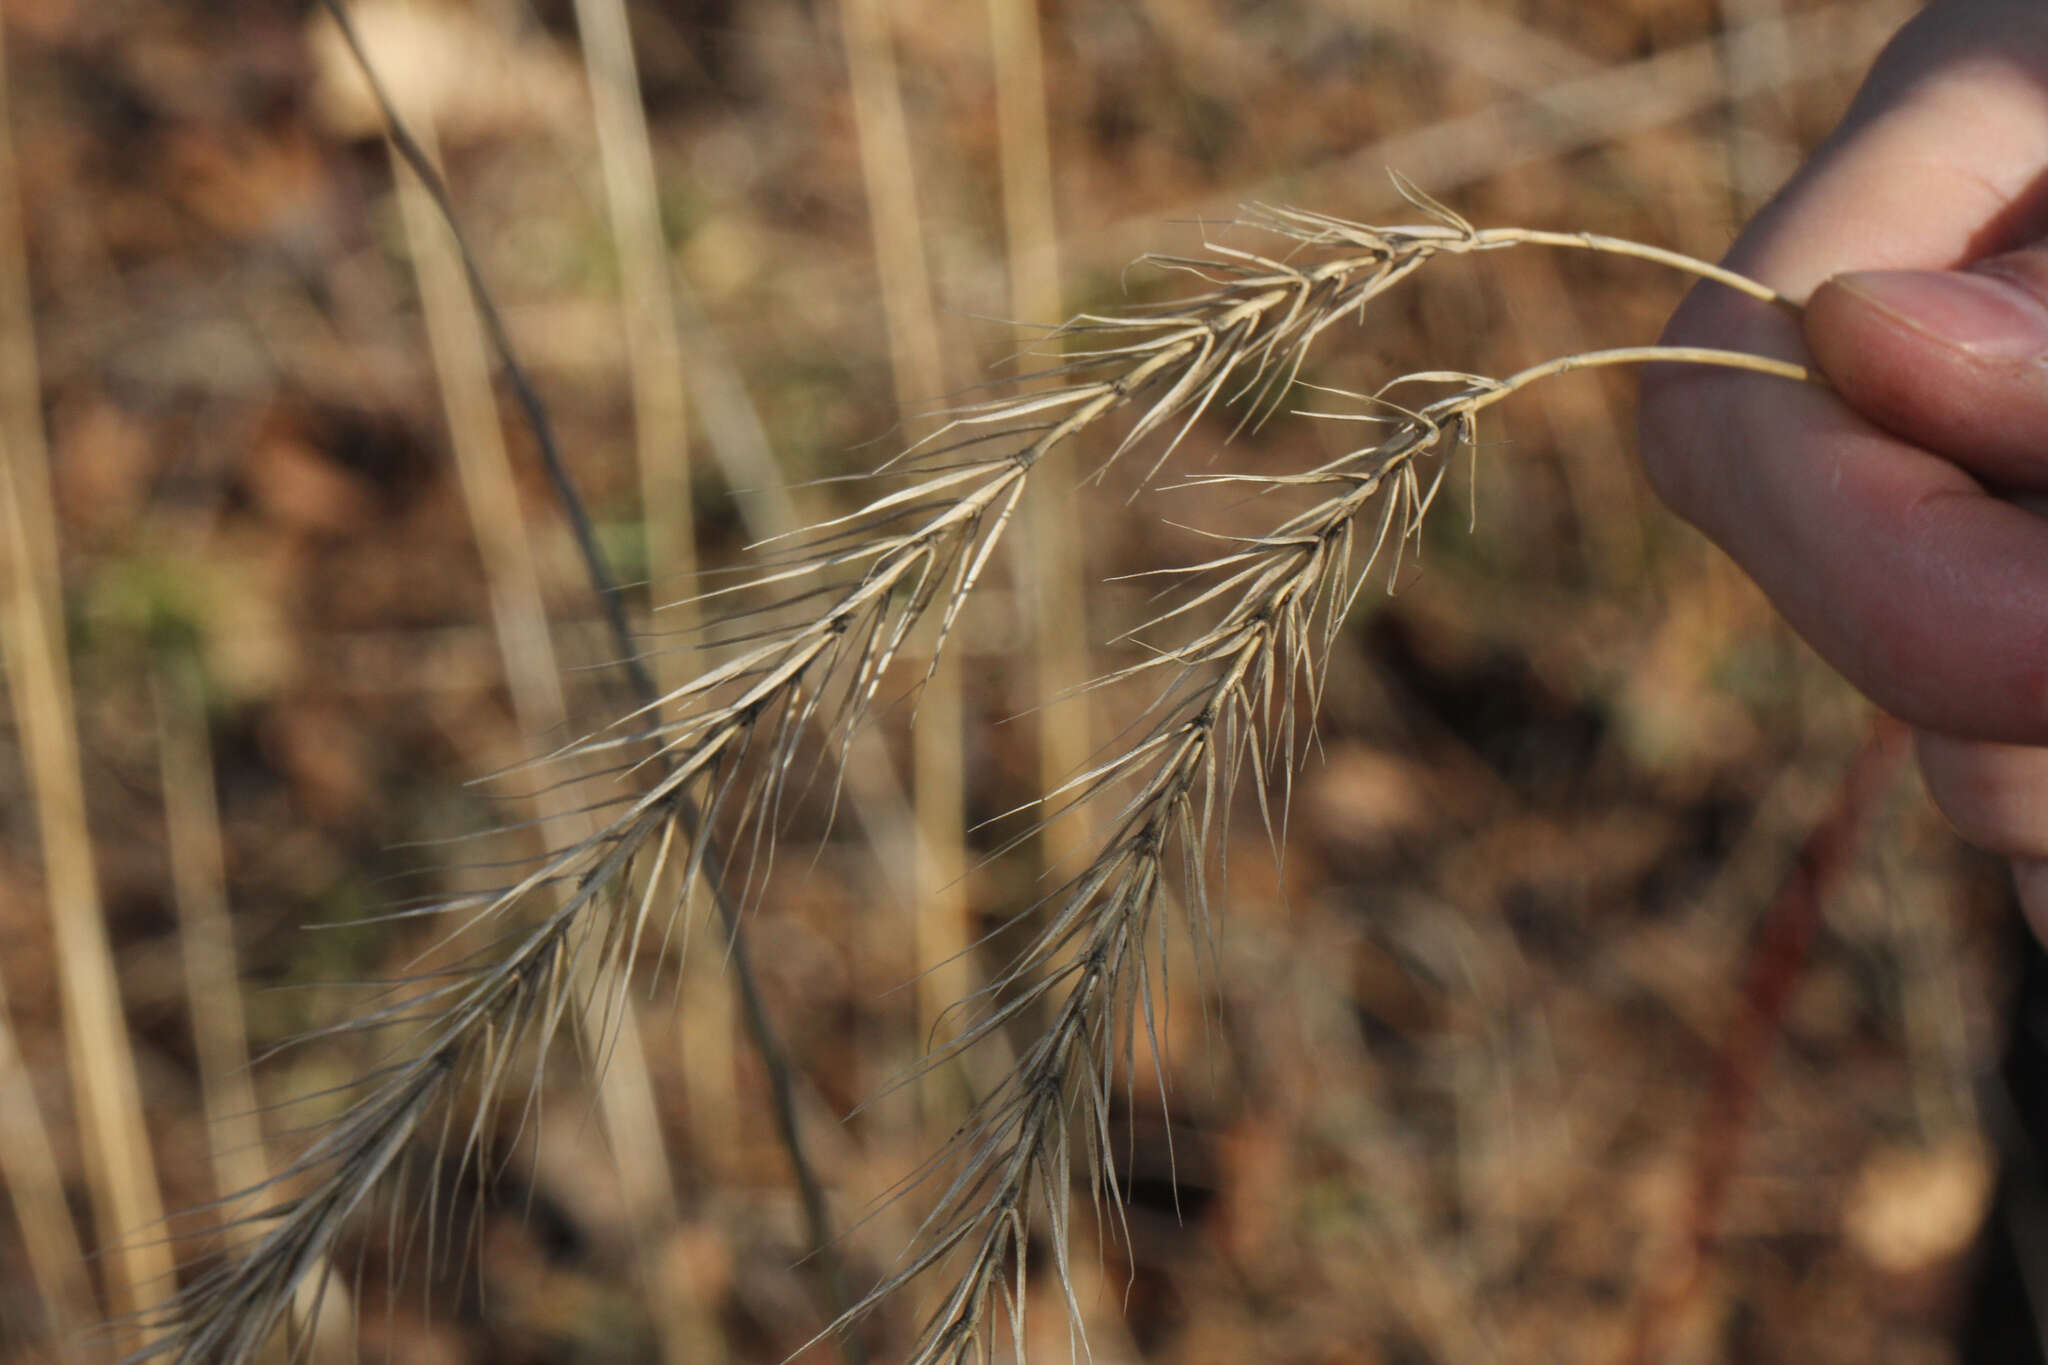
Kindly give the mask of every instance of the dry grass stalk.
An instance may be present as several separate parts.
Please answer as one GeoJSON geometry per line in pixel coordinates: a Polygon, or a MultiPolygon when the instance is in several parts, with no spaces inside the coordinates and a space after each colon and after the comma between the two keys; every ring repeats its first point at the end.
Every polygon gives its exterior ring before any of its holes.
{"type": "MultiPolygon", "coordinates": [[[[1059,386],[967,406],[879,474],[898,485],[765,551],[757,569],[696,599],[722,612],[704,636],[719,661],[652,704],[543,761],[541,773],[584,785],[597,830],[544,856],[503,889],[438,904],[462,935],[495,929],[494,945],[440,960],[346,1030],[407,1026],[412,1034],[363,1084],[363,1095],[292,1168],[307,1192],[283,1205],[253,1254],[197,1278],[169,1311],[159,1350],[185,1361],[247,1361],[356,1209],[390,1178],[401,1151],[418,1138],[452,1149],[460,1169],[480,1171],[492,1160],[481,1115],[492,1110],[572,1011],[609,1009],[656,925],[668,932],[694,883],[715,880],[740,899],[759,896],[791,803],[822,770],[827,805],[838,802],[837,768],[919,629],[944,648],[1045,454],[1124,407],[1136,413],[1109,460],[1158,435],[1155,473],[1206,410],[1235,404],[1248,423],[1281,403],[1315,341],[1435,257],[1536,245],[1630,256],[1685,271],[1789,309],[1770,289],[1669,251],[1587,234],[1476,228],[1417,195],[1426,222],[1382,229],[1286,209],[1249,217],[1287,248],[1274,256],[1218,245],[1205,256],[1159,258],[1202,282],[1192,297],[1119,316],[1083,314],[1064,330],[1073,350],[1051,370],[1059,386]]],[[[935,1066],[1043,1016],[1014,1066],[930,1173],[950,1172],[906,1265],[852,1310],[840,1326],[943,1263],[959,1270],[919,1339],[916,1360],[955,1360],[978,1354],[1001,1302],[1021,1324],[1025,1243],[1035,1208],[1047,1219],[1066,1297],[1070,1179],[1084,1168],[1099,1199],[1117,1200],[1117,1173],[1106,1152],[1110,1096],[1129,1083],[1136,1027],[1154,1028],[1152,942],[1166,930],[1159,897],[1177,880],[1198,936],[1207,932],[1206,865],[1233,789],[1248,777],[1273,830],[1328,648],[1377,559],[1413,541],[1454,452],[1470,446],[1479,414],[1532,384],[1576,369],[1664,361],[1736,366],[1797,381],[1811,377],[1798,365],[1735,353],[1640,346],[1561,357],[1499,379],[1432,371],[1386,385],[1353,418],[1385,424],[1383,437],[1304,475],[1202,477],[1196,484],[1312,496],[1313,505],[1207,562],[1176,571],[1177,598],[1139,632],[1153,653],[1100,684],[1159,682],[1148,726],[1056,794],[1052,806],[1111,802],[1100,849],[1044,906],[1033,938],[978,998],[972,1024],[924,1063],[935,1066]]]]}
{"type": "MultiPolygon", "coordinates": [[[[202,682],[191,660],[175,660],[152,675],[172,894],[178,917],[178,937],[216,1196],[226,1202],[243,1192],[263,1188],[270,1177],[270,1163],[253,1076],[231,912],[202,682]]],[[[353,1313],[343,1295],[316,1314],[295,1314],[291,1330],[307,1341],[306,1358],[327,1362],[354,1359],[353,1313]]],[[[247,1244],[255,1231],[246,1224],[231,1230],[230,1244],[247,1244]]],[[[283,1351],[273,1348],[270,1360],[283,1359],[283,1351]]]]}
{"type": "Polygon", "coordinates": [[[673,287],[650,140],[626,11],[621,0],[577,0],[575,11],[590,91],[612,243],[618,256],[629,369],[649,575],[654,582],[688,582],[696,572],[691,460],[687,424],[687,379],[682,340],[671,300],[673,287]]]}
{"type": "MultiPolygon", "coordinates": [[[[570,718],[543,594],[541,571],[499,419],[485,342],[463,274],[458,248],[420,183],[396,165],[403,216],[421,286],[422,305],[466,511],[485,564],[498,646],[522,735],[535,750],[566,726],[570,718]]],[[[596,1082],[606,1138],[633,1221],[640,1274],[649,1286],[658,1282],[659,1248],[674,1233],[679,1214],[651,1077],[636,1017],[621,995],[602,989],[600,960],[579,962],[578,995],[585,1003],[576,1021],[591,1058],[604,1060],[596,1082]]],[[[545,847],[558,847],[589,835],[590,822],[560,790],[546,789],[531,799],[545,847]]],[[[659,1318],[665,1360],[684,1359],[686,1333],[672,1315],[659,1318]]],[[[409,120],[423,147],[433,152],[433,127],[420,109],[409,120]]]]}
{"type": "MultiPolygon", "coordinates": [[[[684,346],[674,304],[675,280],[661,218],[651,143],[627,14],[622,0],[577,0],[576,17],[590,92],[612,243],[618,255],[648,579],[657,584],[693,581],[697,568],[684,346]]],[[[739,1131],[735,1073],[734,1000],[716,956],[701,953],[689,958],[677,1022],[690,1063],[687,1075],[689,1131],[697,1152],[713,1155],[731,1150],[739,1131]]],[[[669,1358],[702,1353],[702,1343],[719,1339],[715,1316],[685,1294],[671,1292],[659,1322],[669,1358]]],[[[684,656],[664,653],[652,660],[657,684],[669,687],[683,681],[684,656]]],[[[708,907],[699,904],[684,911],[692,920],[704,920],[708,907]]],[[[664,1172],[660,1181],[666,1205],[675,1203],[664,1172]]],[[[649,1166],[639,1184],[655,1187],[655,1171],[649,1166]]],[[[666,1158],[657,1148],[643,1153],[643,1160],[666,1158]]]]}
{"type": "Polygon", "coordinates": [[[22,211],[6,77],[6,46],[0,41],[0,653],[33,792],[63,1005],[70,1074],[85,1148],[85,1163],[108,1296],[120,1313],[140,1312],[170,1279],[175,1260],[158,1235],[163,1209],[99,886],[88,820],[60,590],[59,568],[22,211]]]}
{"type": "Polygon", "coordinates": [[[4,979],[0,979],[0,1177],[21,1233],[35,1289],[42,1301],[48,1337],[61,1343],[87,1328],[94,1319],[94,1300],[83,1251],[63,1195],[64,1184],[49,1129],[29,1071],[16,1042],[4,979]]]}
{"type": "MultiPolygon", "coordinates": [[[[889,7],[877,0],[842,0],[839,9],[864,183],[898,410],[905,417],[948,389],[913,171],[914,155],[903,105],[889,7]]],[[[934,645],[913,736],[912,787],[917,835],[914,937],[917,973],[918,1037],[930,1038],[950,1005],[971,990],[967,950],[972,938],[965,886],[965,785],[962,739],[964,704],[959,669],[941,665],[934,645]]],[[[933,1119],[943,1120],[949,1100],[937,1094],[925,1096],[933,1119]]]]}
{"type": "MultiPolygon", "coordinates": [[[[1059,278],[1059,255],[1042,39],[1035,0],[988,0],[1011,317],[1041,323],[1064,316],[1059,278]]],[[[1053,500],[1039,499],[1028,513],[1027,532],[1012,549],[1019,606],[1029,610],[1036,674],[1029,709],[1038,712],[1039,790],[1050,792],[1085,764],[1094,746],[1090,713],[1085,703],[1050,713],[1051,704],[1089,676],[1088,585],[1080,525],[1053,500]]],[[[1049,871],[1078,849],[1088,832],[1081,820],[1046,829],[1040,860],[1049,871]]]]}
{"type": "Polygon", "coordinates": [[[221,1198],[265,1183],[270,1173],[256,1090],[249,1071],[250,1054],[235,946],[202,686],[189,665],[173,665],[153,677],[171,887],[179,924],[179,941],[217,1194],[221,1198]]]}

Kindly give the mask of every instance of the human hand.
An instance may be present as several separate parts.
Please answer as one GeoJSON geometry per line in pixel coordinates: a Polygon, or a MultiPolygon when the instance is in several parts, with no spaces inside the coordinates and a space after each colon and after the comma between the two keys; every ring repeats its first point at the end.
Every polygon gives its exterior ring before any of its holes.
{"type": "Polygon", "coordinates": [[[1801,634],[1871,700],[1914,727],[1919,761],[1934,800],[1967,840],[2013,859],[2020,896],[2037,933],[2048,939],[2048,518],[2048,430],[2048,12],[2040,0],[1936,0],[1893,39],[1831,139],[1743,233],[1726,263],[1808,304],[1802,322],[1711,284],[1697,289],[1671,321],[1668,343],[1733,348],[1816,362],[1835,392],[1722,371],[1663,366],[1645,377],[1641,437],[1651,480],[1663,498],[1735,556],[1801,634]]]}

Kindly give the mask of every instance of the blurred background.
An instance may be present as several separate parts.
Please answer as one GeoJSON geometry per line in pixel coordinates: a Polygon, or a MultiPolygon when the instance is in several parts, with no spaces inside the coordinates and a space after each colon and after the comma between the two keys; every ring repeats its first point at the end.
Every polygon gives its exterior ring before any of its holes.
{"type": "MultiPolygon", "coordinates": [[[[1166,1103],[1142,1080],[1117,1108],[1125,1220],[1097,1229],[1077,1189],[1076,1296],[1098,1361],[1956,1361],[1997,1166],[1988,1111],[2017,957],[2000,871],[1956,846],[1856,701],[1705,543],[1656,507],[1636,467],[1627,376],[1559,381],[1499,409],[1389,596],[1368,592],[1342,639],[1277,851],[1248,803],[1235,824],[1210,960],[1184,964],[1161,1022],[1166,1103]],[[1818,835],[1822,914],[1805,953],[1780,884],[1818,835]]],[[[427,842],[555,812],[487,776],[618,715],[626,704],[588,582],[433,210],[401,173],[334,25],[309,4],[4,0],[7,183],[0,187],[0,425],[9,476],[5,727],[0,742],[0,1363],[115,1358],[133,1339],[91,1328],[160,1299],[177,1256],[151,1229],[280,1169],[378,1048],[356,1037],[279,1046],[364,1007],[354,982],[403,969],[433,928],[362,917],[483,876],[427,842]]],[[[1013,374],[1030,323],[1165,298],[1186,286],[1132,258],[1197,249],[1246,203],[1406,223],[1391,168],[1481,225],[1597,230],[1712,257],[1832,123],[1907,5],[1870,0],[1044,0],[374,0],[351,7],[392,94],[431,150],[640,620],[753,542],[831,513],[945,396],[1013,374]]],[[[1142,698],[1040,703],[1118,661],[1146,590],[1119,576],[1193,560],[1271,517],[1208,489],[1133,495],[1148,456],[1085,484],[1106,432],[1050,470],[918,712],[885,710],[836,827],[795,829],[746,922],[761,991],[792,1059],[797,1108],[855,1294],[896,1265],[930,1192],[887,1198],[958,1122],[959,1076],[881,1095],[994,963],[969,944],[1027,906],[1090,835],[1084,819],[1013,848],[982,820],[1026,803],[1130,720],[1142,698]]],[[[502,1116],[503,1174],[444,1186],[463,1243],[441,1268],[399,1276],[382,1232],[350,1239],[303,1345],[317,1362],[782,1361],[835,1314],[714,927],[642,991],[600,1094],[572,1055],[549,1062],[543,1117],[502,1116]]],[[[1556,353],[1652,340],[1684,282],[1643,264],[1527,252],[1438,264],[1322,345],[1305,379],[1360,390],[1417,367],[1499,374],[1556,353]]],[[[1356,432],[1287,414],[1234,437],[1223,413],[1196,426],[1175,467],[1280,470],[1330,457],[1356,432]]],[[[874,1361],[900,1357],[937,1280],[887,1303],[859,1332],[874,1361]]],[[[1067,1349],[1059,1296],[1042,1284],[1029,1313],[1039,1351],[1067,1349]]]]}

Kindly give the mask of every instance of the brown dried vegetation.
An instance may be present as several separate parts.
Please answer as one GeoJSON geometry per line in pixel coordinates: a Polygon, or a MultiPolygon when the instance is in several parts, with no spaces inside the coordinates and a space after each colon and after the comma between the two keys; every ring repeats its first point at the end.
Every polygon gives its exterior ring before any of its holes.
{"type": "MultiPolygon", "coordinates": [[[[954,1354],[1025,1264],[1032,1349],[1058,1352],[1074,1319],[1097,1355],[1463,1361],[1616,1358],[1687,1243],[1700,1104],[1738,989],[1747,931],[1861,736],[1862,714],[1712,552],[1653,511],[1628,460],[1625,380],[1561,379],[1467,427],[1491,376],[1652,335],[1683,282],[1655,265],[1572,249],[1487,250],[1455,219],[1377,240],[1350,223],[1422,217],[1390,194],[1387,162],[1475,219],[1657,242],[1705,258],[1839,105],[1888,17],[1870,6],[1749,5],[1756,26],[1720,40],[1725,4],[1064,6],[1038,13],[1066,334],[1013,341],[981,317],[1018,315],[1002,195],[1015,176],[979,6],[885,7],[945,354],[1038,350],[1066,387],[972,394],[878,484],[843,483],[899,447],[879,278],[845,51],[832,7],[773,3],[627,11],[676,306],[672,364],[690,410],[692,545],[645,530],[644,298],[598,158],[572,7],[362,6],[407,114],[436,132],[459,210],[614,554],[695,612],[642,615],[667,701],[659,759],[610,722],[632,707],[508,393],[462,407],[463,353],[377,132],[326,29],[261,6],[4,8],[39,387],[5,416],[47,430],[60,603],[89,836],[134,1087],[166,1208],[192,1208],[279,1170],[278,1195],[343,1197],[265,1250],[181,1217],[193,1247],[272,1276],[185,1283],[221,1335],[185,1338],[189,1359],[218,1359],[334,1241],[329,1303],[296,1305],[311,1360],[759,1359],[839,1349],[763,1070],[736,1026],[719,924],[678,890],[708,810],[766,1004],[794,1064],[794,1103],[854,1287],[894,1285],[853,1328],[877,1359],[954,1354]],[[910,704],[942,633],[961,699],[956,758],[969,825],[953,938],[915,936],[907,880],[924,819],[882,774],[910,771],[910,704]],[[997,533],[1035,498],[1072,519],[1086,601],[1043,595],[997,533]],[[1060,612],[1082,618],[1107,684],[1050,704],[1026,658],[1060,612]],[[1031,837],[1048,733],[1091,735],[1070,843],[1031,837]],[[690,685],[696,622],[736,600],[749,641],[716,688],[690,685]],[[609,764],[642,780],[596,814],[546,788],[609,764]],[[1198,227],[1283,198],[1339,217],[1267,216],[1265,236],[1198,227]],[[535,1046],[571,1018],[608,1058],[602,1094],[571,1050],[535,1046]],[[1278,380],[1366,393],[1417,369],[1449,376],[1375,407],[1278,380]],[[944,971],[974,998],[935,1016],[904,983],[944,971]],[[345,1027],[405,999],[430,1022],[367,1035],[345,1027]],[[505,901],[503,865],[546,849],[531,895],[505,901]],[[633,990],[594,986],[576,961],[639,963],[633,990]],[[1400,591],[1351,596],[1375,550],[1400,591]],[[547,766],[467,786],[591,729],[547,766]],[[395,1064],[367,1110],[336,1087],[395,1064]],[[1124,264],[1162,246],[1206,278],[1124,264]],[[309,1032],[234,1087],[237,1061],[309,1032]],[[221,1017],[222,979],[241,980],[246,1019],[221,1017]],[[755,596],[771,564],[806,598],[755,596]],[[892,1197],[960,1129],[932,1181],[892,1197]],[[371,1165],[387,1187],[341,1224],[371,1165]],[[677,581],[694,553],[714,593],[677,581]]],[[[1903,793],[1836,894],[1750,1127],[1708,1274],[1671,1328],[1673,1358],[1938,1359],[1986,1169],[1971,1089],[1994,1042],[1996,892],[1903,793]]],[[[50,1230],[112,1246],[113,1168],[46,895],[60,886],[21,653],[10,643],[0,856],[0,1361],[49,1358],[61,1334],[156,1300],[133,1256],[101,1255],[82,1278],[50,1230]]]]}

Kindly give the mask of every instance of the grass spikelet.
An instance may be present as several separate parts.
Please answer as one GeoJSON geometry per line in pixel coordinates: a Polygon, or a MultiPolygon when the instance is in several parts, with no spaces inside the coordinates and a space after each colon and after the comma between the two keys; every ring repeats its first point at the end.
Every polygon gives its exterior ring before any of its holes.
{"type": "MultiPolygon", "coordinates": [[[[253,1361],[308,1275],[321,1274],[348,1219],[387,1186],[411,1144],[432,1144],[470,1173],[487,1165],[484,1115],[500,1104],[533,1105],[536,1061],[568,1018],[609,1018],[618,999],[578,1000],[579,966],[601,966],[599,991],[623,991],[645,935],[669,936],[698,884],[743,904],[762,893],[792,795],[818,752],[833,769],[881,697],[913,632],[927,622],[941,650],[956,628],[1047,451],[1122,410],[1130,422],[1101,468],[1148,444],[1147,486],[1211,409],[1235,406],[1240,425],[1280,411],[1316,340],[1436,257],[1532,245],[1630,255],[1714,279],[1780,305],[1772,291],[1675,254],[1589,235],[1477,228],[1408,188],[1426,218],[1412,227],[1371,227],[1292,209],[1255,209],[1244,223],[1278,245],[1267,252],[1226,245],[1153,263],[1198,281],[1187,298],[1122,314],[1083,314],[1066,325],[1054,385],[949,411],[929,436],[884,466],[865,505],[763,549],[751,572],[694,600],[713,617],[700,634],[708,666],[652,703],[537,763],[544,779],[580,786],[597,831],[537,859],[499,890],[430,906],[455,926],[440,954],[349,1028],[395,1036],[353,1103],[272,1186],[293,1193],[257,1218],[268,1230],[240,1256],[197,1275],[163,1314],[154,1352],[190,1363],[253,1361]]],[[[1205,870],[1236,791],[1249,780],[1270,831],[1284,815],[1287,777],[1307,726],[1298,699],[1318,695],[1330,644],[1373,567],[1415,539],[1453,453],[1471,442],[1479,413],[1533,383],[1573,369],[1661,360],[1730,365],[1806,380],[1799,366],[1730,353],[1636,347],[1558,358],[1498,380],[1441,371],[1406,377],[1363,401],[1383,436],[1304,475],[1204,475],[1193,484],[1293,491],[1312,505],[1176,574],[1170,599],[1138,633],[1148,655],[1096,683],[1157,688],[1143,724],[1048,805],[1096,804],[1102,837],[1079,871],[1036,909],[1032,935],[976,1002],[968,1026],[933,1061],[1032,1025],[1014,1066],[923,1174],[938,1191],[904,1264],[841,1319],[840,1327],[944,1266],[949,1279],[912,1352],[917,1363],[968,1359],[988,1348],[1000,1307],[1021,1354],[1027,1242],[1036,1217],[1050,1233],[1057,1284],[1079,1323],[1066,1257],[1075,1179],[1112,1211],[1122,1202],[1109,1142],[1111,1096],[1131,1079],[1136,1028],[1155,1033],[1164,891],[1178,887],[1198,936],[1211,922],[1205,870]]]]}
{"type": "Polygon", "coordinates": [[[1111,1097],[1130,1077],[1135,1027],[1142,1021],[1156,1057],[1153,963],[1145,944],[1163,929],[1161,894],[1177,872],[1193,932],[1205,938],[1211,918],[1204,864],[1220,840],[1232,793],[1248,775],[1271,835],[1304,725],[1296,700],[1320,695],[1330,644],[1379,559],[1416,539],[1453,455],[1475,443],[1477,414],[1530,384],[1573,369],[1671,359],[1752,368],[1797,381],[1810,378],[1802,367],[1738,354],[1648,347],[1588,353],[1542,364],[1500,380],[1446,373],[1410,376],[1401,383],[1453,384],[1451,392],[1397,418],[1388,436],[1300,476],[1203,476],[1195,485],[1308,489],[1321,500],[1232,552],[1180,570],[1188,593],[1135,632],[1145,637],[1209,614],[1210,623],[1095,685],[1163,676],[1149,727],[1113,758],[1072,780],[1062,797],[1122,799],[1090,864],[1045,902],[1042,928],[990,988],[994,1003],[943,1055],[972,1046],[1043,1005],[1050,1020],[933,1169],[952,1172],[920,1231],[920,1251],[852,1311],[863,1313],[961,1252],[941,1304],[927,1319],[909,1360],[928,1365],[980,1357],[998,1302],[1020,1332],[1031,1210],[1041,1207],[1058,1258],[1055,1275],[1077,1326],[1080,1318],[1064,1258],[1077,1141],[1097,1200],[1122,1204],[1109,1137],[1111,1097]],[[1361,526],[1373,528],[1361,557],[1361,526]]]}

